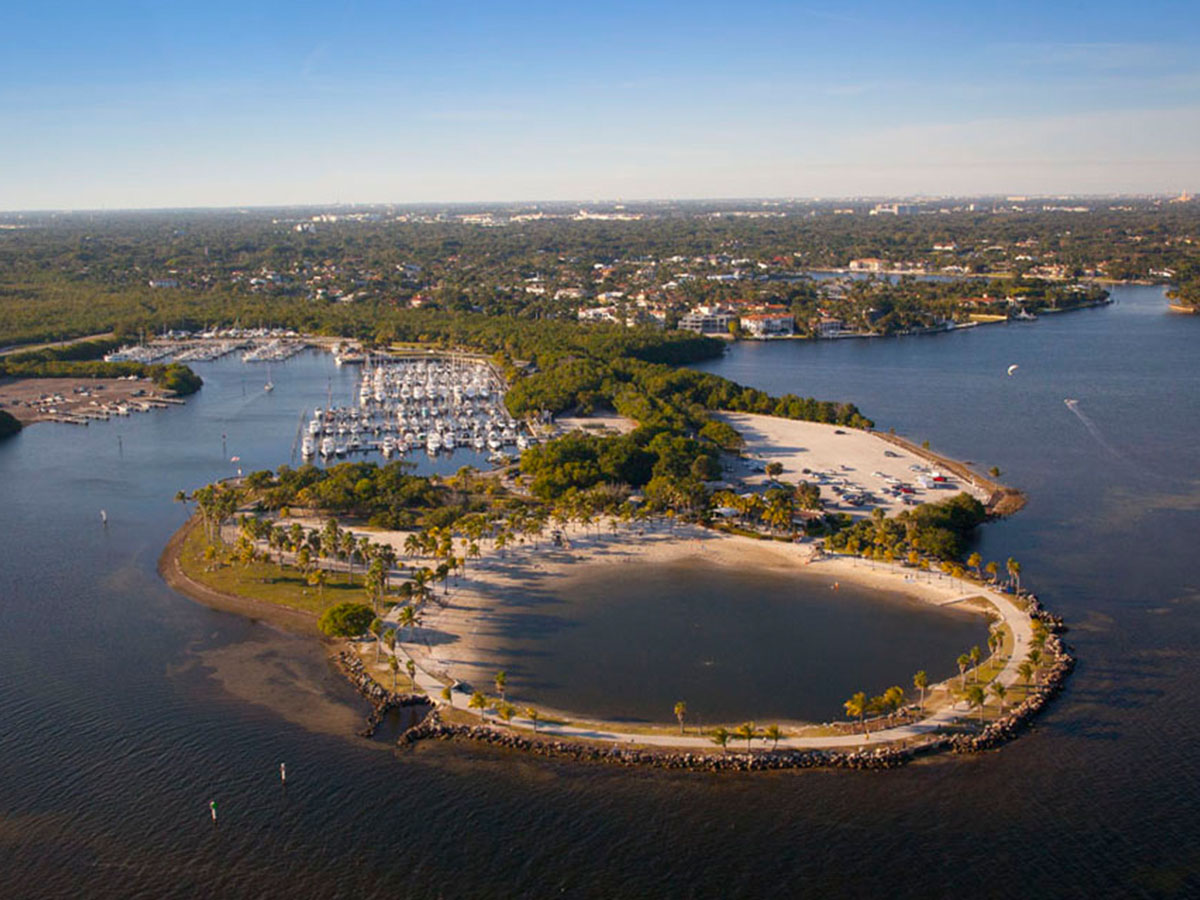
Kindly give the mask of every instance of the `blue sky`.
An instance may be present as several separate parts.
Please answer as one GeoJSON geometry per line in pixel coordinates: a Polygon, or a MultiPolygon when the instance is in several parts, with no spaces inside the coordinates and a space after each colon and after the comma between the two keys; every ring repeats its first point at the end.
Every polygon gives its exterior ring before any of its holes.
{"type": "Polygon", "coordinates": [[[747,0],[739,3],[401,2],[287,3],[65,2],[7,3],[0,16],[0,209],[91,208],[552,199],[1178,191],[1200,187],[1200,14],[1193,3],[790,3],[747,0]]]}

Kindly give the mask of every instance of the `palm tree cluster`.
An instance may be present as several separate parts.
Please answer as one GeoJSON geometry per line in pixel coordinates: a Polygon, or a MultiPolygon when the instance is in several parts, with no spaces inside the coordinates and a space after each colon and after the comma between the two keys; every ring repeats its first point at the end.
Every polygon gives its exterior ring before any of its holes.
{"type": "Polygon", "coordinates": [[[353,584],[356,563],[366,563],[368,567],[363,577],[363,585],[368,590],[377,612],[390,587],[390,572],[400,564],[390,544],[373,542],[367,535],[357,535],[351,530],[342,528],[335,518],[329,518],[321,529],[309,529],[294,521],[287,527],[253,515],[243,515],[238,518],[238,537],[234,546],[234,553],[245,565],[259,559],[270,563],[272,550],[276,555],[275,561],[281,569],[285,564],[285,554],[292,553],[294,565],[310,583],[321,588],[328,577],[329,567],[342,563],[346,566],[346,583],[353,584]],[[257,548],[260,543],[265,543],[268,549],[259,554],[257,548]]]}
{"type": "Polygon", "coordinates": [[[752,750],[752,742],[757,739],[772,742],[772,751],[777,749],[779,741],[786,736],[784,731],[778,725],[774,724],[760,730],[753,721],[746,721],[731,731],[722,726],[714,729],[709,733],[710,740],[724,750],[731,739],[737,739],[746,740],[748,753],[752,750]]]}
{"type": "Polygon", "coordinates": [[[742,525],[748,527],[762,526],[773,532],[787,534],[795,533],[795,519],[801,503],[801,489],[790,485],[777,483],[762,493],[739,494],[732,491],[719,491],[714,493],[711,499],[714,506],[735,510],[742,525]]]}
{"type": "MultiPolygon", "coordinates": [[[[893,724],[895,714],[904,707],[906,700],[905,691],[899,685],[894,685],[878,696],[868,697],[865,692],[859,691],[852,695],[843,705],[848,718],[857,719],[865,735],[869,736],[868,719],[886,715],[888,725],[893,724]]],[[[918,672],[913,681],[923,692],[928,683],[923,672],[918,672]]]]}

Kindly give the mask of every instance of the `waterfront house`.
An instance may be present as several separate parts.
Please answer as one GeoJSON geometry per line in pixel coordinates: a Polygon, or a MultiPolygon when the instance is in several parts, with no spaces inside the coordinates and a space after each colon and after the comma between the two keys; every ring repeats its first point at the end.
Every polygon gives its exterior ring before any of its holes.
{"type": "Polygon", "coordinates": [[[795,333],[795,326],[794,317],[789,313],[766,312],[742,315],[740,319],[741,327],[753,337],[760,338],[789,336],[795,333]]]}

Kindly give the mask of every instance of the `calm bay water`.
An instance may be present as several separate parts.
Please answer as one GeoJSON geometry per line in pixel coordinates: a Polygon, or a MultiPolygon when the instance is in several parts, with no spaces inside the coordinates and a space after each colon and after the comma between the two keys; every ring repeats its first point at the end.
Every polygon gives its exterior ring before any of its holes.
{"type": "Polygon", "coordinates": [[[84,429],[38,424],[0,450],[0,897],[318,897],[872,895],[1193,896],[1200,892],[1200,782],[1193,745],[1200,732],[1200,581],[1194,560],[1200,501],[1195,449],[1200,435],[1200,320],[1167,317],[1159,289],[1118,288],[1116,306],[1031,323],[895,341],[740,344],[709,369],[766,389],[852,400],[879,422],[947,453],[999,467],[1032,497],[1025,512],[986,528],[980,548],[989,559],[1020,558],[1026,581],[1070,622],[1080,665],[1067,690],[1029,734],[997,753],[969,759],[942,759],[883,774],[809,773],[717,778],[566,765],[465,746],[433,745],[402,752],[348,737],[361,710],[310,643],[191,603],[164,588],[153,569],[161,545],[185,515],[173,493],[232,472],[231,455],[245,467],[275,466],[289,457],[300,407],[354,377],[302,358],[280,368],[272,395],[239,364],[202,367],[208,384],[186,407],[84,429]],[[277,785],[280,760],[288,763],[288,792],[277,785]],[[208,800],[219,802],[220,827],[208,821],[208,800]]]}
{"type": "Polygon", "coordinates": [[[505,646],[486,667],[486,675],[501,667],[509,674],[511,698],[607,719],[669,722],[675,701],[686,698],[692,724],[779,720],[828,721],[843,717],[843,701],[859,688],[880,695],[890,684],[910,685],[912,673],[924,667],[935,682],[957,674],[956,657],[974,645],[986,647],[989,618],[957,608],[941,609],[896,592],[878,592],[834,579],[829,575],[746,566],[738,571],[707,563],[700,548],[696,556],[665,564],[642,562],[609,566],[542,585],[535,576],[520,602],[502,616],[505,646]]]}

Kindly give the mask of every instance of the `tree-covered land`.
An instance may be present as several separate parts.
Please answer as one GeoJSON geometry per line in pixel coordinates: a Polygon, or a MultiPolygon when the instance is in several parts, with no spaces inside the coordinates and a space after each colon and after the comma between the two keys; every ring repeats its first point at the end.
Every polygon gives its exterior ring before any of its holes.
{"type": "Polygon", "coordinates": [[[181,395],[192,394],[202,386],[203,380],[184,364],[147,364],[131,362],[107,363],[100,358],[119,345],[116,341],[98,340],[79,342],[66,346],[14,353],[0,357],[0,376],[51,378],[99,377],[112,378],[135,376],[150,378],[160,388],[181,395]]]}
{"type": "MultiPolygon", "coordinates": [[[[482,343],[472,323],[446,319],[458,313],[534,321],[574,320],[588,307],[611,306],[615,320],[671,327],[692,305],[717,298],[780,303],[796,311],[806,328],[820,310],[858,323],[874,307],[885,331],[921,326],[950,299],[933,289],[884,290],[848,308],[839,297],[799,278],[806,271],[865,262],[887,271],[916,271],[981,280],[945,290],[1011,296],[1034,307],[1075,301],[1069,288],[1081,277],[1185,283],[1200,258],[1200,204],[1144,200],[1085,200],[1049,203],[1019,203],[990,200],[914,203],[909,215],[869,215],[872,203],[751,203],[631,204],[616,217],[580,216],[578,206],[383,207],[330,210],[189,211],[67,215],[5,214],[0,219],[0,345],[39,342],[113,331],[125,339],[169,329],[225,324],[290,326],[299,330],[366,338],[482,343]]],[[[488,332],[498,350],[510,336],[488,332]]]]}
{"type": "Polygon", "coordinates": [[[922,504],[889,518],[880,509],[869,519],[861,520],[838,531],[827,539],[827,546],[835,551],[887,560],[905,560],[912,553],[945,561],[958,560],[964,555],[976,528],[987,519],[983,504],[969,494],[961,493],[943,501],[922,504]]]}

